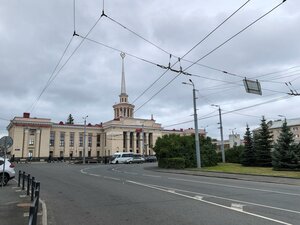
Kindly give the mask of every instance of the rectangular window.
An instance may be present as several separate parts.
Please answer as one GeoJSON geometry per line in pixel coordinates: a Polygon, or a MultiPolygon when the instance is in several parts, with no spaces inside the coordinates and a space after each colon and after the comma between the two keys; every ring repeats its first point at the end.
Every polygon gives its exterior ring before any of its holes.
{"type": "Polygon", "coordinates": [[[106,141],[107,138],[106,133],[104,133],[104,140],[105,144],[104,142],[105,148],[106,146],[107,142],[106,144],[107,140],[106,141]]]}
{"type": "Polygon", "coordinates": [[[80,133],[79,136],[79,147],[83,147],[83,138],[84,134],[82,133],[80,133]]]}
{"type": "Polygon", "coordinates": [[[89,133],[88,136],[88,147],[92,147],[92,133],[89,133]]]}
{"type": "Polygon", "coordinates": [[[65,145],[65,132],[60,132],[60,147],[64,147],[65,145]]]}
{"type": "Polygon", "coordinates": [[[53,147],[55,143],[55,133],[56,132],[52,131],[50,133],[50,146],[52,146],[53,147]]]}
{"type": "Polygon", "coordinates": [[[70,141],[69,145],[70,147],[74,147],[74,141],[75,133],[74,132],[70,132],[70,141]]]}
{"type": "Polygon", "coordinates": [[[99,134],[97,134],[97,147],[100,147],[101,145],[101,135],[99,134]]]}
{"type": "Polygon", "coordinates": [[[124,150],[126,147],[127,139],[126,141],[127,135],[127,133],[125,132],[123,132],[123,146],[124,150]]]}
{"type": "Polygon", "coordinates": [[[33,146],[34,144],[34,138],[30,138],[29,141],[29,145],[33,146]]]}

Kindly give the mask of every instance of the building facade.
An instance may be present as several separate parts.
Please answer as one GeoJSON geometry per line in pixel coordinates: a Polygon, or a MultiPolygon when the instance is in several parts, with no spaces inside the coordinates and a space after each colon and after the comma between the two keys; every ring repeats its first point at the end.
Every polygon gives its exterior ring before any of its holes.
{"type": "MultiPolygon", "coordinates": [[[[84,151],[86,157],[99,157],[110,156],[117,152],[132,152],[144,155],[151,155],[155,154],[153,148],[158,137],[173,133],[181,135],[190,135],[196,132],[192,129],[182,130],[164,130],[160,124],[156,122],[153,118],[149,119],[144,119],[134,118],[134,105],[129,103],[126,91],[124,67],[124,60],[125,54],[121,54],[122,60],[122,68],[121,91],[119,98],[119,103],[113,105],[114,115],[114,119],[100,124],[87,124],[86,126],[79,124],[67,124],[62,122],[56,123],[52,122],[51,119],[41,118],[32,118],[29,113],[24,113],[22,117],[15,117],[7,127],[9,135],[14,141],[13,146],[9,149],[11,154],[18,158],[27,158],[31,152],[33,158],[63,157],[66,158],[73,158],[82,157],[84,151]]],[[[200,134],[205,135],[205,131],[200,129],[200,134]]]]}
{"type": "MultiPolygon", "coordinates": [[[[286,120],[287,124],[291,131],[294,135],[294,138],[296,143],[300,143],[300,118],[297,118],[293,119],[288,119],[286,120]]],[[[276,120],[274,121],[270,121],[267,123],[270,131],[272,132],[273,136],[273,142],[277,141],[278,137],[279,137],[284,120],[276,120]]],[[[258,130],[259,128],[255,129],[258,130]]]]}

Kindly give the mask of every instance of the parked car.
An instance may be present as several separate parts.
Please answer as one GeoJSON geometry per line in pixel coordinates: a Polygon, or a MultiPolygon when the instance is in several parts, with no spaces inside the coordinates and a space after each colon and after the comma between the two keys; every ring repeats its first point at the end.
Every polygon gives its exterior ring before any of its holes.
{"type": "Polygon", "coordinates": [[[0,157],[0,184],[1,186],[3,182],[4,187],[8,182],[8,181],[14,178],[15,176],[14,164],[10,162],[6,157],[5,161],[4,176],[4,181],[3,178],[3,172],[4,162],[4,158],[2,157],[0,157]]]}
{"type": "Polygon", "coordinates": [[[156,156],[147,156],[146,158],[145,156],[145,161],[148,162],[156,162],[157,160],[156,156]]]}
{"type": "Polygon", "coordinates": [[[125,163],[129,164],[134,163],[144,163],[145,161],[146,160],[142,157],[138,155],[134,155],[134,156],[128,159],[128,161],[127,159],[125,163]]]}
{"type": "Polygon", "coordinates": [[[115,153],[113,157],[113,160],[111,162],[112,164],[127,163],[125,162],[134,156],[134,153],[130,152],[122,152],[118,153],[115,153]]]}

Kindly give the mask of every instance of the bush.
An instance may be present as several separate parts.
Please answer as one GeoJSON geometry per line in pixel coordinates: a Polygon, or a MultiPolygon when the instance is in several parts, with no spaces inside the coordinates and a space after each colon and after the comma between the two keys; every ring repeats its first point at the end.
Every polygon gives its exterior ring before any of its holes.
{"type": "Polygon", "coordinates": [[[226,162],[231,163],[241,163],[241,158],[243,153],[244,147],[245,146],[239,146],[235,147],[237,146],[234,147],[229,149],[225,151],[225,156],[226,162]]]}
{"type": "Polygon", "coordinates": [[[185,167],[185,162],[184,158],[160,158],[158,162],[158,166],[161,168],[167,168],[180,169],[184,169],[185,167]]]}

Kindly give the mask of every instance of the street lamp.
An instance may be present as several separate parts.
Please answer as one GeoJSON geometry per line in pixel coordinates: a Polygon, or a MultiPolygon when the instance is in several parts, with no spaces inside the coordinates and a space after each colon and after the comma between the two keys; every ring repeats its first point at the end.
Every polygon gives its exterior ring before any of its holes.
{"type": "Polygon", "coordinates": [[[211,104],[211,106],[213,106],[218,107],[219,113],[219,119],[220,123],[219,121],[220,127],[221,143],[222,160],[223,163],[225,163],[225,155],[224,146],[223,133],[222,118],[220,105],[211,104]]]}
{"type": "Polygon", "coordinates": [[[83,146],[83,164],[85,164],[85,156],[86,142],[86,120],[88,116],[88,115],[84,117],[83,116],[84,122],[84,131],[83,146]]]}
{"type": "Polygon", "coordinates": [[[196,152],[197,166],[199,168],[201,168],[201,164],[200,147],[199,139],[198,124],[197,114],[196,103],[196,96],[195,92],[196,92],[195,86],[192,80],[190,79],[189,78],[190,83],[182,82],[184,84],[188,85],[192,85],[193,87],[193,97],[194,115],[195,133],[195,148],[196,152]]]}

